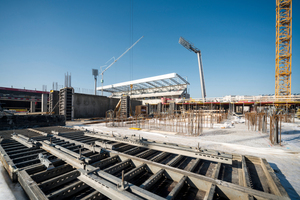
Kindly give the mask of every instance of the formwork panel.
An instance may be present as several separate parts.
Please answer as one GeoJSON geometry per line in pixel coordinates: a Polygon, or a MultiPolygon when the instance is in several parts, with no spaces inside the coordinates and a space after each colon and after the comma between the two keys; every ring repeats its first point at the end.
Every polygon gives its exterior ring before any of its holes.
{"type": "Polygon", "coordinates": [[[215,151],[207,150],[211,155],[208,159],[198,158],[194,152],[186,156],[192,149],[178,146],[172,144],[146,143],[142,140],[136,140],[132,143],[131,139],[111,137],[99,137],[94,133],[87,136],[78,130],[59,127],[40,128],[32,132],[40,136],[25,131],[21,132],[31,137],[34,146],[29,148],[21,144],[14,137],[0,143],[1,160],[13,180],[18,180],[31,199],[60,199],[100,197],[116,199],[123,197],[151,199],[238,199],[252,198],[257,199],[290,199],[267,162],[261,158],[238,155],[232,156],[232,164],[209,160],[214,157],[224,155],[229,158],[227,154],[221,154],[215,151]],[[41,150],[53,164],[53,168],[49,169],[35,156],[41,150]],[[108,149],[102,146],[102,140],[106,142],[108,149]],[[175,148],[174,152],[170,154],[171,148],[175,148]],[[136,154],[129,154],[133,151],[139,152],[136,154]],[[27,156],[21,151],[28,152],[27,156]],[[121,182],[124,176],[125,182],[121,182]],[[95,141],[101,142],[96,145],[95,141]]]}

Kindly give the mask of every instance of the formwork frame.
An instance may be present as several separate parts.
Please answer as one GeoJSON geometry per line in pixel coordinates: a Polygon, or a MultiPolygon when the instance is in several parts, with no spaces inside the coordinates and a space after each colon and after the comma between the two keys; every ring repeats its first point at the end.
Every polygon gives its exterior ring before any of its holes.
{"type": "MultiPolygon", "coordinates": [[[[72,195],[81,191],[90,191],[90,193],[82,199],[88,199],[88,197],[95,197],[99,198],[103,195],[112,199],[174,199],[178,196],[182,189],[188,186],[203,192],[203,199],[212,199],[221,197],[231,199],[290,199],[270,166],[265,159],[250,156],[236,155],[232,155],[232,159],[238,163],[239,184],[222,180],[222,176],[224,169],[228,164],[221,162],[212,162],[211,175],[203,175],[194,172],[201,162],[206,162],[204,158],[199,158],[192,156],[191,162],[184,168],[177,167],[182,164],[182,159],[187,156],[176,154],[165,163],[161,162],[167,155],[173,154],[167,149],[174,149],[174,145],[166,144],[162,144],[156,145],[167,151],[159,151],[150,158],[146,158],[156,151],[150,146],[145,145],[145,142],[140,140],[129,140],[125,138],[115,138],[115,141],[107,135],[101,139],[95,136],[100,134],[92,133],[89,134],[74,130],[70,130],[64,133],[59,132],[45,133],[38,137],[28,138],[20,134],[16,135],[10,141],[1,143],[1,161],[15,167],[14,173],[18,179],[24,189],[31,199],[63,199],[71,197],[72,195]],[[32,152],[33,148],[40,149],[49,154],[49,158],[56,168],[47,171],[39,161],[33,157],[27,161],[24,157],[17,158],[15,152],[22,148],[21,152],[32,152]],[[261,191],[253,188],[253,178],[251,165],[261,166],[264,176],[259,178],[267,179],[268,191],[261,191]],[[159,182],[161,178],[172,181],[174,185],[166,195],[162,196],[152,192],[154,184],[159,182]],[[76,174],[71,183],[66,185],[61,185],[58,190],[46,193],[44,191],[46,184],[59,184],[60,177],[68,177],[68,174],[76,174]],[[148,178],[139,186],[131,183],[133,180],[146,170],[153,175],[148,178]],[[130,166],[131,168],[121,174],[119,172],[123,171],[130,166]],[[104,148],[104,144],[109,144],[109,147],[104,148]],[[81,157],[77,158],[78,150],[81,157]],[[137,145],[144,143],[144,147],[137,145]],[[60,175],[56,173],[68,172],[60,175]],[[56,165],[59,161],[61,165],[56,165]],[[27,166],[26,163],[32,163],[27,166]]],[[[176,153],[181,153],[188,150],[184,147],[179,147],[176,153]]],[[[12,167],[6,167],[7,171],[11,171],[12,167]]]]}

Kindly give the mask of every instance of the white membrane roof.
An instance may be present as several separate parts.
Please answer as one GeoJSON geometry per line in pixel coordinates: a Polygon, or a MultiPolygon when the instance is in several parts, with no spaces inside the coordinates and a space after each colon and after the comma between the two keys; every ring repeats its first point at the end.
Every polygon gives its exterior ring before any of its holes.
{"type": "MultiPolygon", "coordinates": [[[[131,92],[143,90],[154,89],[158,92],[157,90],[161,89],[165,91],[165,88],[169,88],[181,86],[186,86],[191,84],[179,75],[175,73],[171,73],[169,74],[162,75],[146,78],[130,81],[120,83],[104,86],[103,87],[103,91],[113,93],[119,93],[131,91],[131,92]]],[[[97,87],[97,90],[102,90],[102,87],[97,87]]]]}

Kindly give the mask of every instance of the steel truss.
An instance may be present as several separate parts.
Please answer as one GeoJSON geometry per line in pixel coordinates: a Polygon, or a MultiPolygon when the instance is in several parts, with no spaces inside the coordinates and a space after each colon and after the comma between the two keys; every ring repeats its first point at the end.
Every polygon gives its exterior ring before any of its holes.
{"type": "Polygon", "coordinates": [[[291,81],[292,67],[291,63],[292,59],[292,0],[276,0],[276,47],[275,70],[275,94],[276,98],[284,96],[291,97],[291,81]]]}

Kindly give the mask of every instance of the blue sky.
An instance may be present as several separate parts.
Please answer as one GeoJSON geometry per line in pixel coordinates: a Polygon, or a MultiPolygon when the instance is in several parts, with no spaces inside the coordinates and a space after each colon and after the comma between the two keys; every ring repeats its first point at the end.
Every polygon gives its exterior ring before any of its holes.
{"type": "MultiPolygon", "coordinates": [[[[183,48],[178,42],[180,35],[191,42],[202,51],[203,64],[207,96],[212,97],[228,95],[247,95],[274,94],[275,86],[275,26],[276,18],[275,11],[276,5],[275,0],[245,0],[241,1],[233,0],[207,1],[202,0],[192,1],[155,1],[133,0],[133,12],[131,12],[131,0],[93,1],[16,1],[0,0],[0,86],[41,90],[43,85],[47,85],[49,91],[52,87],[52,83],[57,81],[59,85],[64,85],[64,74],[68,72],[72,74],[72,87],[93,89],[94,83],[92,72],[93,68],[98,69],[102,66],[111,58],[120,56],[134,42],[142,36],[145,36],[138,44],[107,71],[104,76],[104,85],[176,72],[183,77],[187,77],[190,84],[190,93],[193,98],[200,98],[201,94],[198,67],[196,54],[183,48]]],[[[292,69],[292,93],[300,93],[300,1],[293,0],[293,46],[292,69]]]]}

